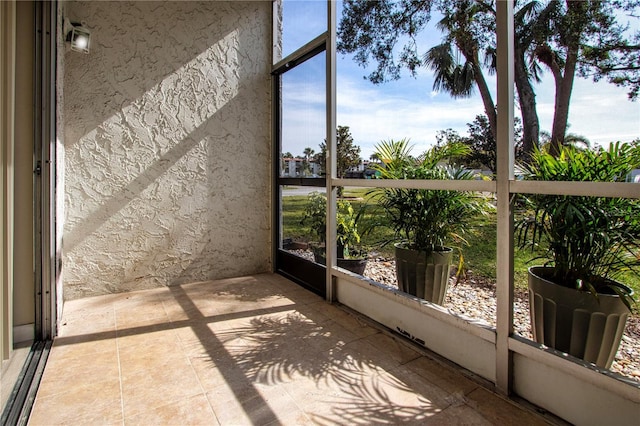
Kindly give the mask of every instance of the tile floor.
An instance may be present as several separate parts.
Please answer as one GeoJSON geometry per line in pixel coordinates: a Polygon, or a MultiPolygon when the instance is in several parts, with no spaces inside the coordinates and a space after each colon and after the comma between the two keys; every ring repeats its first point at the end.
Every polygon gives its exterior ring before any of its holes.
{"type": "Polygon", "coordinates": [[[169,425],[259,425],[352,424],[529,425],[546,424],[545,419],[495,395],[453,368],[425,355],[338,306],[327,304],[320,298],[278,275],[260,275],[71,301],[66,303],[61,333],[54,343],[29,421],[29,425],[92,425],[96,424],[169,425]]]}

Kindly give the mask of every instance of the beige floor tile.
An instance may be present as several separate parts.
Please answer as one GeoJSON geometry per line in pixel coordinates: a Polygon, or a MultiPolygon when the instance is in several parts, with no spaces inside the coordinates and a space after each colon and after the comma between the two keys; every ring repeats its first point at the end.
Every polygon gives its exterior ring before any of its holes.
{"type": "Polygon", "coordinates": [[[116,324],[114,311],[112,310],[102,312],[78,315],[69,315],[63,316],[61,323],[60,331],[59,335],[64,337],[109,332],[115,330],[116,324]]]}
{"type": "Polygon", "coordinates": [[[197,307],[194,303],[188,296],[181,294],[177,294],[175,298],[163,300],[163,307],[169,319],[173,322],[187,321],[192,320],[201,319],[204,315],[197,307]]]}
{"type": "Polygon", "coordinates": [[[262,274],[256,276],[259,277],[260,281],[269,286],[272,290],[278,294],[285,295],[291,292],[299,290],[300,286],[287,279],[280,275],[276,274],[262,274]]]}
{"type": "Polygon", "coordinates": [[[266,424],[275,421],[277,418],[276,414],[272,412],[264,402],[256,398],[242,402],[233,398],[227,399],[220,399],[218,395],[211,395],[207,394],[208,398],[221,425],[237,425],[266,424]]]}
{"type": "MultiPolygon", "coordinates": [[[[322,386],[317,390],[309,393],[304,399],[305,403],[302,408],[314,424],[337,424],[341,425],[366,424],[401,424],[415,422],[419,423],[440,412],[441,408],[420,394],[416,395],[412,389],[405,386],[401,383],[392,382],[389,377],[373,376],[371,377],[352,378],[352,381],[344,381],[338,386],[332,385],[325,391],[322,386]]],[[[299,398],[295,398],[297,403],[301,402],[299,398]]]]}
{"type": "Polygon", "coordinates": [[[171,342],[153,341],[148,344],[144,344],[124,347],[119,350],[119,360],[121,373],[123,380],[131,376],[136,375],[139,371],[154,370],[166,367],[167,365],[176,366],[185,366],[189,364],[179,344],[175,342],[171,342]]]}
{"type": "Polygon", "coordinates": [[[407,368],[430,382],[446,391],[450,394],[459,395],[457,394],[466,395],[480,386],[476,383],[455,370],[451,367],[429,358],[425,357],[420,357],[406,364],[407,368]]]}
{"type": "Polygon", "coordinates": [[[340,378],[345,374],[363,376],[371,376],[383,373],[387,369],[391,368],[396,365],[387,361],[383,366],[371,359],[370,354],[366,354],[367,348],[364,346],[369,346],[368,349],[373,350],[373,348],[365,342],[361,341],[356,341],[342,347],[336,347],[322,354],[324,358],[321,358],[324,362],[327,377],[331,378],[336,377],[340,378]]]}
{"type": "Polygon", "coordinates": [[[346,415],[336,404],[349,404],[344,398],[326,398],[321,401],[313,401],[312,403],[305,406],[304,411],[305,416],[310,419],[311,424],[318,425],[341,425],[348,426],[356,424],[366,425],[368,419],[364,418],[360,419],[358,415],[352,416],[346,415]]]}
{"type": "Polygon", "coordinates": [[[309,320],[316,324],[321,324],[330,320],[335,312],[338,308],[328,304],[323,300],[300,306],[296,306],[297,312],[309,320]]]}
{"type": "MultiPolygon", "coordinates": [[[[243,379],[248,376],[247,370],[250,370],[249,360],[246,359],[246,351],[242,348],[245,346],[233,347],[227,344],[223,346],[218,343],[205,342],[202,346],[195,342],[184,347],[189,361],[198,375],[203,374],[202,379],[204,383],[209,383],[208,377],[211,370],[213,371],[214,379],[218,381],[218,375],[217,371],[222,371],[227,380],[233,380],[236,378],[243,379]]],[[[212,387],[208,384],[206,388],[208,390],[212,387]]]]}
{"type": "Polygon", "coordinates": [[[118,380],[119,374],[119,366],[117,354],[111,351],[99,352],[77,356],[72,356],[69,354],[65,357],[57,356],[55,352],[48,359],[43,378],[38,390],[38,397],[44,397],[67,391],[69,386],[79,386],[96,381],[101,381],[107,378],[118,380]]]}
{"type": "Polygon", "coordinates": [[[268,425],[351,424],[512,424],[535,425],[544,423],[539,417],[504,400],[448,366],[428,358],[366,322],[277,275],[265,274],[72,301],[65,306],[63,333],[54,343],[30,421],[34,425],[42,424],[225,425],[263,424],[268,425]]]}
{"type": "Polygon", "coordinates": [[[231,297],[227,296],[218,296],[210,294],[200,299],[192,299],[193,305],[197,311],[199,316],[194,319],[207,318],[214,320],[225,318],[234,318],[232,314],[236,314],[235,317],[250,316],[247,312],[253,311],[245,305],[231,297]]]}
{"type": "Polygon", "coordinates": [[[283,389],[276,385],[268,386],[251,383],[243,385],[237,383],[230,386],[226,384],[206,394],[221,424],[266,424],[276,422],[281,415],[295,413],[303,418],[305,417],[294,401],[283,389]]]}
{"type": "Polygon", "coordinates": [[[292,425],[299,426],[316,425],[317,423],[313,422],[302,410],[297,410],[292,412],[277,413],[277,419],[267,424],[266,426],[271,426],[292,425]]]}
{"type": "Polygon", "coordinates": [[[164,365],[154,368],[138,370],[122,377],[122,396],[125,418],[154,408],[160,407],[185,398],[197,395],[202,393],[202,389],[193,369],[190,365],[180,364],[170,362],[164,365]]]}
{"type": "Polygon", "coordinates": [[[304,407],[305,412],[314,420],[314,415],[326,417],[331,415],[329,421],[339,419],[348,423],[358,422],[362,424],[394,424],[419,421],[438,414],[449,405],[442,390],[428,383],[406,370],[400,369],[380,374],[346,377],[331,386],[333,392],[340,391],[337,395],[329,398],[319,399],[316,404],[304,407]]]}
{"type": "Polygon", "coordinates": [[[114,295],[112,302],[115,308],[118,309],[126,307],[133,307],[157,302],[169,298],[173,297],[169,288],[165,287],[159,287],[157,288],[137,291],[121,293],[114,295]]]}
{"type": "Polygon", "coordinates": [[[109,295],[105,295],[65,301],[63,309],[63,317],[71,315],[74,316],[78,316],[88,314],[96,314],[107,311],[113,312],[113,303],[121,298],[124,294],[111,294],[109,295]]]}
{"type": "MultiPolygon", "coordinates": [[[[28,422],[29,426],[81,425],[104,426],[121,426],[123,423],[122,411],[120,401],[112,401],[112,404],[102,408],[98,407],[86,411],[86,412],[75,417],[71,416],[60,416],[61,412],[56,412],[51,416],[48,409],[44,412],[32,412],[31,416],[28,422]]],[[[36,400],[36,405],[40,403],[36,400]]]]}
{"type": "Polygon", "coordinates": [[[379,333],[380,331],[370,326],[360,318],[350,313],[337,308],[332,314],[332,320],[339,324],[360,338],[379,333]]]}
{"type": "Polygon", "coordinates": [[[121,329],[129,327],[136,326],[141,323],[148,324],[152,322],[157,324],[164,323],[171,323],[170,319],[166,313],[162,301],[154,300],[146,302],[141,300],[134,303],[129,303],[116,307],[115,312],[115,316],[117,328],[121,329]]]}
{"type": "Polygon", "coordinates": [[[72,336],[65,336],[57,337],[54,342],[49,357],[50,361],[63,358],[79,358],[87,356],[91,356],[97,354],[111,354],[117,357],[116,331],[102,333],[93,333],[84,335],[72,336]]]}
{"type": "Polygon", "coordinates": [[[470,407],[464,404],[462,405],[451,406],[434,416],[427,418],[422,424],[430,426],[491,426],[497,424],[502,425],[502,422],[492,423],[470,407]]]}
{"type": "Polygon", "coordinates": [[[122,422],[122,408],[120,394],[120,386],[117,377],[109,377],[105,380],[93,382],[70,382],[62,378],[56,381],[60,387],[64,388],[64,392],[56,393],[52,395],[43,397],[37,396],[30,418],[30,424],[35,425],[82,424],[113,423],[122,422]]]}
{"type": "MultiPolygon", "coordinates": [[[[229,380],[234,377],[243,378],[262,383],[280,383],[288,380],[288,374],[290,370],[297,368],[298,362],[308,359],[304,353],[292,347],[288,349],[268,350],[261,346],[252,347],[250,343],[233,346],[227,343],[223,347],[207,344],[199,349],[192,347],[188,351],[189,358],[197,373],[208,375],[210,369],[216,369],[222,371],[229,376],[229,380]]],[[[213,379],[218,380],[218,374],[214,371],[213,379]]],[[[208,381],[206,377],[202,380],[208,381]]]]}
{"type": "Polygon", "coordinates": [[[179,343],[187,357],[197,358],[214,359],[221,355],[228,355],[232,352],[235,353],[239,348],[244,347],[245,343],[241,336],[230,336],[225,340],[223,340],[224,335],[219,337],[205,327],[205,329],[200,330],[203,326],[201,325],[177,330],[177,334],[183,339],[179,343]]]}
{"type": "Polygon", "coordinates": [[[213,363],[203,359],[196,359],[191,361],[193,367],[196,375],[201,386],[205,392],[209,392],[228,382],[235,377],[238,380],[246,380],[246,376],[240,373],[227,370],[222,370],[213,363]]]}
{"type": "Polygon", "coordinates": [[[302,336],[314,330],[322,327],[319,323],[309,318],[295,308],[253,316],[249,321],[251,327],[250,332],[265,332],[276,335],[287,335],[302,336]]]}
{"type": "Polygon", "coordinates": [[[417,359],[422,355],[410,347],[405,343],[401,341],[399,337],[392,337],[387,334],[381,332],[367,337],[364,340],[373,346],[378,353],[383,354],[387,357],[391,358],[396,364],[405,364],[417,359]]]}
{"type": "Polygon", "coordinates": [[[267,284],[256,280],[256,281],[217,285],[209,287],[206,292],[185,288],[186,293],[195,303],[211,300],[212,295],[215,300],[224,301],[224,305],[244,306],[243,310],[253,310],[263,308],[280,306],[284,304],[290,304],[294,303],[286,295],[274,290],[274,288],[267,284]]]}
{"type": "Polygon", "coordinates": [[[80,316],[89,314],[90,315],[100,314],[106,312],[113,312],[114,307],[113,306],[114,301],[115,301],[122,296],[119,294],[113,294],[109,295],[95,296],[85,298],[66,301],[63,307],[63,316],[80,316]]]}
{"type": "Polygon", "coordinates": [[[248,343],[240,333],[236,334],[232,332],[219,332],[215,333],[208,328],[194,327],[189,331],[193,333],[194,338],[181,342],[183,349],[188,356],[206,356],[207,358],[214,359],[220,356],[227,357],[232,357],[241,356],[247,348],[248,343]]]}
{"type": "Polygon", "coordinates": [[[343,347],[351,342],[359,339],[360,338],[353,333],[332,320],[319,324],[321,328],[313,332],[313,336],[307,339],[307,344],[311,347],[320,352],[336,348],[343,347]]]}
{"type": "Polygon", "coordinates": [[[219,337],[228,336],[241,336],[254,331],[254,326],[251,324],[255,317],[251,314],[242,313],[241,315],[221,315],[215,318],[205,320],[204,322],[211,333],[219,337]]]}
{"type": "Polygon", "coordinates": [[[296,304],[301,305],[313,304],[323,300],[323,298],[305,289],[298,287],[297,289],[293,289],[290,291],[286,291],[285,295],[290,301],[296,304]]]}
{"type": "Polygon", "coordinates": [[[222,369],[220,370],[225,380],[218,386],[207,391],[207,395],[211,399],[212,397],[220,401],[234,400],[242,404],[246,401],[260,396],[260,392],[258,391],[257,384],[239,370],[231,371],[222,369]]]}
{"type": "Polygon", "coordinates": [[[286,309],[287,306],[291,308],[295,308],[297,307],[296,303],[284,294],[279,294],[275,292],[273,288],[270,288],[269,291],[271,295],[266,297],[262,297],[255,302],[251,304],[253,309],[262,309],[267,310],[272,309],[276,310],[281,309],[286,309]]]}
{"type": "Polygon", "coordinates": [[[178,343],[179,339],[175,329],[175,324],[167,320],[161,321],[157,319],[151,319],[146,321],[141,321],[131,325],[118,327],[117,332],[117,340],[119,349],[143,344],[146,345],[156,342],[178,343]]]}
{"type": "Polygon", "coordinates": [[[219,425],[218,420],[210,406],[208,401],[204,394],[199,394],[162,406],[148,409],[131,416],[125,418],[124,425],[139,425],[143,426],[154,425],[179,425],[183,426],[196,425],[219,425]]]}
{"type": "Polygon", "coordinates": [[[315,366],[312,366],[306,370],[297,368],[289,373],[290,380],[280,385],[296,402],[302,408],[308,413],[312,412],[327,404],[331,405],[340,401],[344,402],[353,399],[353,390],[359,385],[369,380],[378,373],[365,368],[361,369],[343,369],[340,365],[345,363],[342,358],[335,358],[330,357],[315,366]]]}
{"type": "MultiPolygon", "coordinates": [[[[407,356],[407,360],[413,357],[414,359],[418,357],[418,354],[407,351],[406,353],[401,353],[399,347],[395,346],[396,351],[395,354],[387,350],[375,346],[371,343],[385,337],[379,334],[351,342],[345,346],[345,351],[349,351],[356,360],[361,363],[380,370],[392,370],[405,362],[401,355],[407,356]]],[[[391,342],[385,340],[383,344],[391,344],[391,342]]]]}
{"type": "Polygon", "coordinates": [[[548,423],[538,416],[518,406],[483,388],[479,387],[467,395],[468,400],[467,404],[479,413],[490,422],[494,424],[520,426],[530,426],[545,425],[548,423]]]}

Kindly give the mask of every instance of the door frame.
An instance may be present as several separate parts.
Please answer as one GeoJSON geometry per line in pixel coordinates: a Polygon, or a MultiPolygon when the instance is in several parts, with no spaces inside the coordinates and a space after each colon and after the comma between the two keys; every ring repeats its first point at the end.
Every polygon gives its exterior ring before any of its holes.
{"type": "Polygon", "coordinates": [[[308,60],[327,51],[327,36],[325,32],[275,64],[272,69],[273,117],[273,157],[272,162],[273,186],[273,248],[274,270],[302,286],[325,298],[328,296],[326,280],[327,270],[325,266],[302,258],[293,254],[282,248],[282,186],[291,185],[317,187],[321,190],[326,190],[327,177],[313,178],[302,178],[280,177],[280,169],[282,145],[281,141],[282,111],[282,76],[308,60]]]}

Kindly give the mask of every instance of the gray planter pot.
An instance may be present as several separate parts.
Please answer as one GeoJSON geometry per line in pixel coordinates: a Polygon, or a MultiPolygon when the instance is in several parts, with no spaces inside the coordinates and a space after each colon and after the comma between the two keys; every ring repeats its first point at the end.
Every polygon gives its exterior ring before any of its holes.
{"type": "MultiPolygon", "coordinates": [[[[355,273],[361,275],[363,275],[366,268],[367,258],[342,258],[338,257],[337,260],[337,266],[355,273]]],[[[315,262],[326,266],[325,246],[312,246],[312,250],[314,257],[315,262]]]]}
{"type": "MultiPolygon", "coordinates": [[[[603,368],[610,368],[622,337],[627,319],[630,313],[628,309],[617,295],[599,294],[597,298],[589,293],[558,285],[546,279],[550,274],[551,268],[540,266],[529,267],[529,295],[532,330],[535,341],[569,354],[603,368]]],[[[624,285],[616,283],[620,287],[631,294],[632,290],[624,285]]]]}
{"type": "Polygon", "coordinates": [[[395,244],[396,272],[399,288],[402,291],[434,303],[441,305],[443,304],[449,280],[449,272],[453,256],[453,250],[446,247],[442,247],[435,251],[429,253],[407,248],[401,243],[395,244]]]}

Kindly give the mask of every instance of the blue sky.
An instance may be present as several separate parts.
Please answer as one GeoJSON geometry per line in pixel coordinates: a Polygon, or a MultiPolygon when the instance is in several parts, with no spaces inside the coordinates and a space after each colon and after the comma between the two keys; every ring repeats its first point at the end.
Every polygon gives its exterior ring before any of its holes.
{"type": "MultiPolygon", "coordinates": [[[[363,78],[370,72],[355,63],[351,57],[339,54],[337,66],[337,124],[350,127],[355,143],[362,148],[362,157],[368,159],[379,141],[389,139],[410,138],[417,154],[435,143],[436,131],[451,128],[465,136],[468,123],[484,111],[479,94],[466,99],[453,99],[445,93],[432,91],[433,79],[429,70],[420,68],[416,79],[405,73],[400,80],[376,85],[363,78]]],[[[586,136],[591,142],[603,145],[616,140],[629,141],[640,137],[640,103],[628,101],[625,90],[604,82],[595,83],[589,80],[576,79],[570,107],[570,132],[586,136]]],[[[317,152],[325,134],[324,110],[325,106],[324,55],[307,62],[284,75],[283,82],[283,151],[289,151],[294,155],[301,155],[305,147],[310,147],[317,152]]],[[[285,56],[323,32],[326,21],[326,1],[296,1],[286,0],[284,6],[284,24],[283,47],[285,56]]],[[[543,130],[550,130],[552,121],[554,88],[548,72],[544,81],[536,87],[539,119],[543,130]]],[[[440,42],[441,35],[432,25],[419,39],[419,50],[423,51],[440,42]]],[[[495,88],[495,79],[488,77],[490,87],[495,88]]],[[[338,19],[342,13],[338,8],[338,19]]]]}

